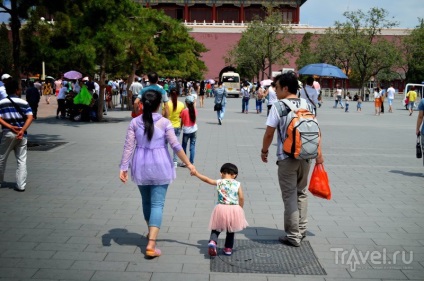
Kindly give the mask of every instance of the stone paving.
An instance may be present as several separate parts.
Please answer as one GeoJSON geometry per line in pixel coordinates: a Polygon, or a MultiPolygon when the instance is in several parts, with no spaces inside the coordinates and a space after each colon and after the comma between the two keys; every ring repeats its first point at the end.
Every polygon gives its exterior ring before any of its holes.
{"type": "MultiPolygon", "coordinates": [[[[373,103],[365,102],[361,113],[356,113],[356,103],[352,101],[350,113],[332,108],[333,100],[326,100],[317,113],[323,133],[323,149],[326,167],[331,183],[333,198],[329,201],[310,196],[308,239],[327,275],[322,276],[220,273],[210,272],[210,260],[207,254],[208,222],[216,197],[213,188],[190,176],[186,168],[177,168],[178,178],[169,188],[158,245],[164,253],[161,257],[148,261],[143,256],[147,228],[142,217],[140,194],[133,183],[122,184],[118,177],[120,159],[127,126],[130,120],[128,111],[109,111],[107,120],[115,122],[81,123],[55,119],[56,100],[49,105],[40,102],[39,119],[29,128],[29,140],[34,141],[68,142],[48,152],[29,151],[28,156],[28,185],[26,193],[19,193],[12,190],[16,164],[12,154],[9,158],[5,179],[7,183],[0,188],[0,280],[91,280],[155,280],[241,280],[245,281],[308,280],[344,281],[349,280],[424,280],[424,168],[421,159],[415,159],[415,128],[417,113],[410,117],[397,100],[394,112],[374,116],[373,103]]],[[[230,99],[222,126],[218,126],[211,99],[206,99],[206,108],[199,108],[195,164],[197,169],[212,178],[218,178],[220,165],[230,160],[239,167],[239,179],[244,187],[246,199],[245,210],[250,227],[236,235],[236,239],[274,239],[283,234],[283,206],[277,180],[277,167],[275,163],[275,137],[268,164],[261,163],[260,152],[266,114],[256,114],[252,99],[249,114],[241,114],[241,99],[230,99]]]]}

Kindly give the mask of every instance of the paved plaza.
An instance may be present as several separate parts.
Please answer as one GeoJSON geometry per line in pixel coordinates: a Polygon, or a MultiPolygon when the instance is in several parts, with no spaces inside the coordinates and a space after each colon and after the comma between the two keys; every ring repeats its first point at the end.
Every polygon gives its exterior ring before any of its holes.
{"type": "MultiPolygon", "coordinates": [[[[4,185],[0,189],[0,280],[44,280],[112,281],[123,280],[221,281],[228,280],[258,281],[297,280],[337,281],[358,280],[424,280],[424,168],[421,159],[415,159],[415,128],[417,113],[410,117],[397,99],[394,112],[375,116],[372,102],[364,102],[362,113],[356,113],[356,102],[351,102],[351,112],[332,108],[334,102],[328,98],[317,112],[323,136],[324,165],[329,175],[333,197],[330,201],[310,196],[309,203],[307,240],[327,275],[296,275],[264,273],[257,274],[211,272],[207,246],[209,235],[207,227],[216,199],[214,188],[189,175],[186,168],[177,168],[177,179],[169,186],[164,212],[164,217],[158,243],[163,255],[153,260],[146,260],[144,256],[147,228],[143,220],[139,190],[133,183],[122,184],[118,177],[120,160],[126,131],[130,119],[128,111],[111,111],[105,117],[108,122],[94,123],[73,122],[55,119],[56,101],[52,99],[50,106],[40,101],[39,117],[29,129],[29,140],[36,143],[51,142],[66,142],[50,151],[28,151],[28,190],[22,194],[13,190],[16,163],[13,154],[9,156],[4,185]]],[[[222,126],[218,126],[212,99],[206,99],[206,107],[198,109],[198,134],[196,146],[195,166],[202,174],[218,179],[220,165],[230,161],[239,167],[238,179],[244,188],[246,217],[250,226],[236,235],[236,240],[274,240],[283,234],[283,205],[277,179],[277,168],[275,164],[276,136],[270,150],[269,164],[261,163],[260,152],[265,127],[266,113],[255,114],[254,99],[250,101],[249,114],[241,114],[241,99],[230,98],[222,126]]]]}

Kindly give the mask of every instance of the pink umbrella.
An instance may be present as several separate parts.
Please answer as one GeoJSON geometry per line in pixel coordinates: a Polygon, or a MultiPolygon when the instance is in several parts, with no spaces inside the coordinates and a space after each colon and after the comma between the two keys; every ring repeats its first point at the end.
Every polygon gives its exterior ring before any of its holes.
{"type": "Polygon", "coordinates": [[[65,73],[64,72],[64,76],[65,78],[73,80],[80,79],[82,78],[82,74],[81,73],[77,71],[72,70],[70,71],[69,71],[65,73]]]}
{"type": "Polygon", "coordinates": [[[261,86],[270,86],[273,81],[274,80],[269,79],[265,79],[267,80],[264,80],[260,82],[261,86]]]}

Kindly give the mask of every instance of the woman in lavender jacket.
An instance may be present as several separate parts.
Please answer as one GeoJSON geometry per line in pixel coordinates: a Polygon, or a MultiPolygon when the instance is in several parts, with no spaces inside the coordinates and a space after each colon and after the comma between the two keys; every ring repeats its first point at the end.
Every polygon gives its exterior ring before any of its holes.
{"type": "Polygon", "coordinates": [[[169,120],[163,117],[158,112],[161,102],[161,93],[149,89],[142,97],[143,109],[143,114],[133,119],[128,127],[126,137],[122,159],[120,165],[120,178],[123,183],[127,182],[128,178],[128,168],[131,167],[131,178],[137,184],[141,194],[142,200],[143,214],[148,226],[149,232],[147,236],[148,242],[146,249],[146,257],[154,258],[161,255],[161,251],[156,248],[156,241],[162,221],[162,216],[166,193],[168,186],[176,177],[176,173],[173,162],[167,148],[167,142],[177,155],[187,167],[193,175],[196,171],[195,168],[190,162],[183,150],[181,145],[175,135],[173,126],[169,120]]]}

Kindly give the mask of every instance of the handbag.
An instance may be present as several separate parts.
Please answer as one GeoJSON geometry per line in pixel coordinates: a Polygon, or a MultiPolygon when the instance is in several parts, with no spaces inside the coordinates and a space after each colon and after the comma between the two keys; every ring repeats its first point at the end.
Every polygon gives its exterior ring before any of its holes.
{"type": "Polygon", "coordinates": [[[318,197],[329,200],[331,199],[331,190],[329,184],[328,176],[327,173],[324,168],[323,164],[315,164],[314,170],[313,170],[310,181],[308,190],[315,196],[318,197]]]}
{"type": "Polygon", "coordinates": [[[417,136],[416,151],[416,158],[422,158],[422,150],[420,138],[420,135],[417,136]]]}

